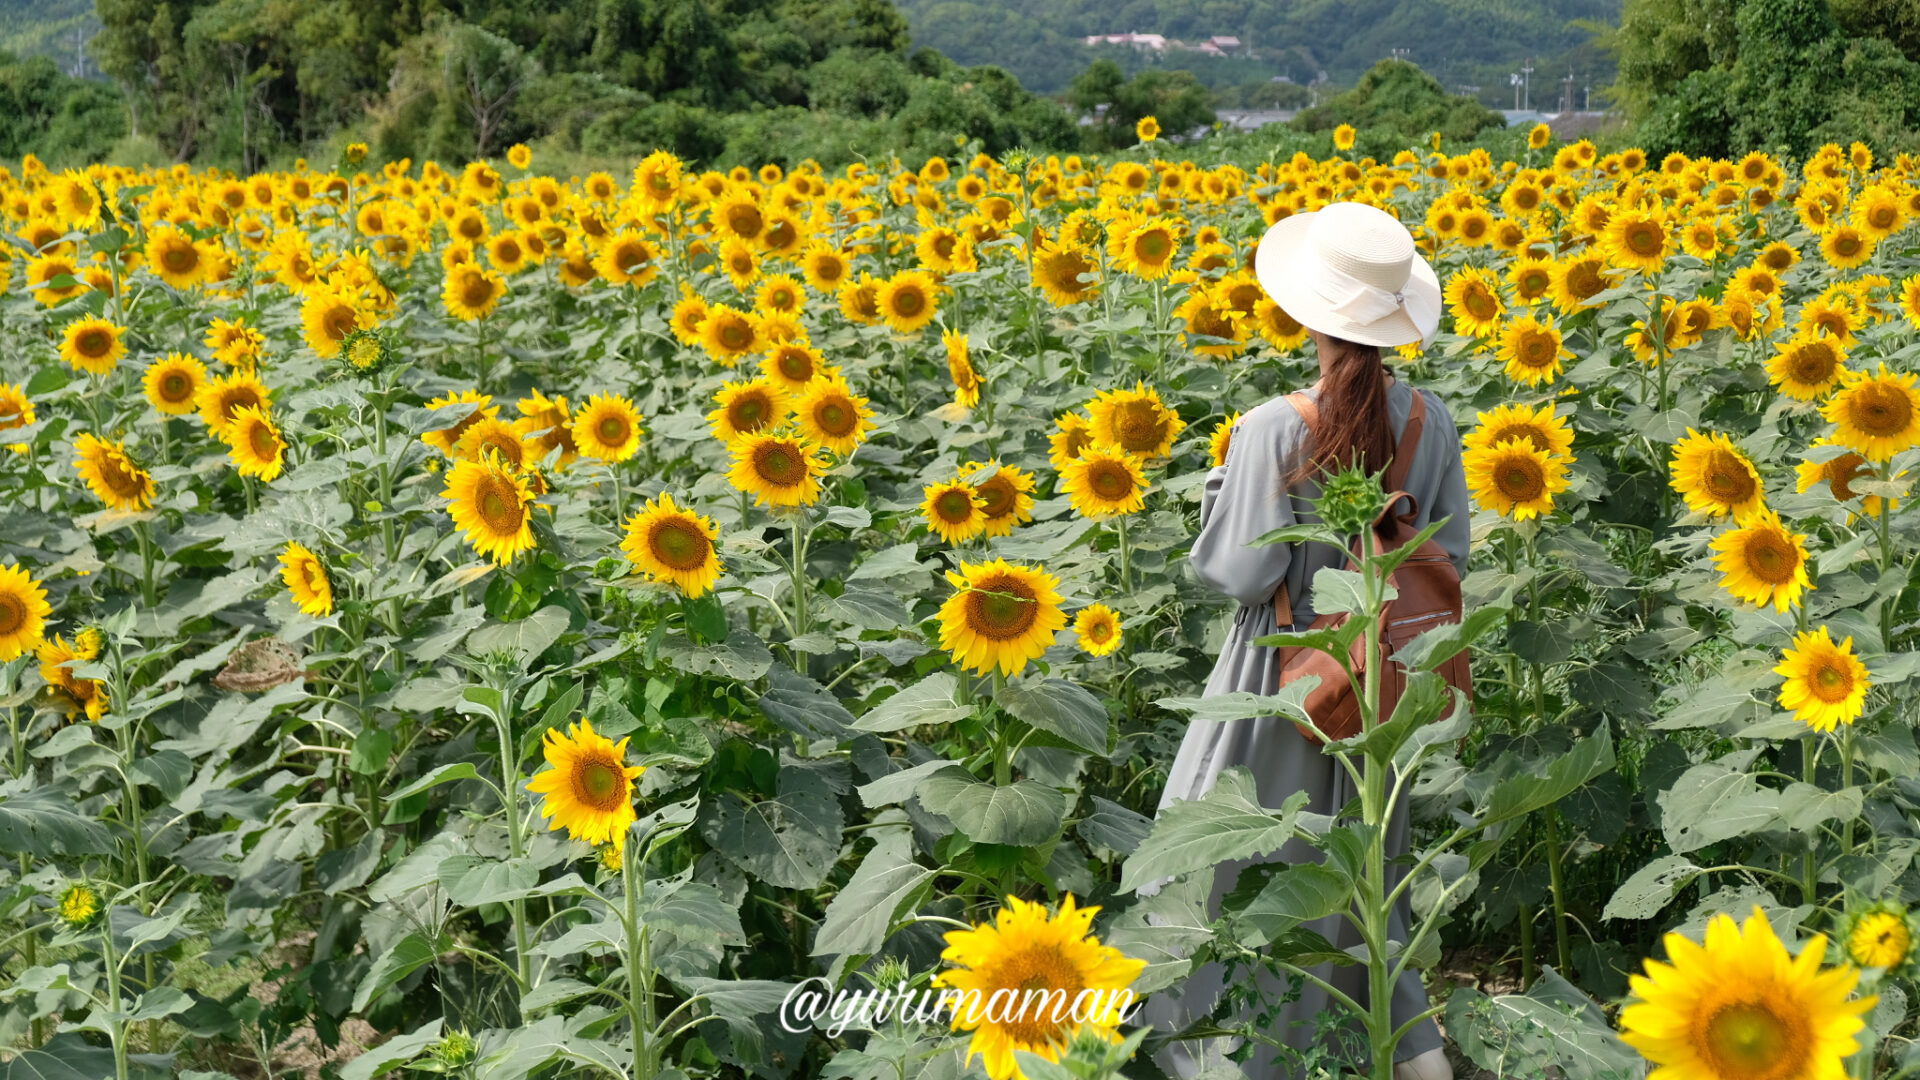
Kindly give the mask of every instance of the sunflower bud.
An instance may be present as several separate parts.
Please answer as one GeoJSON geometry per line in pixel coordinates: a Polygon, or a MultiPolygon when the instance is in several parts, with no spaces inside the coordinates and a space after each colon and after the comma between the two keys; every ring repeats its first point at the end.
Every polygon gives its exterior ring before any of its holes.
{"type": "Polygon", "coordinates": [[[57,903],[57,915],[70,929],[83,930],[94,924],[103,912],[103,902],[100,893],[92,886],[84,882],[78,882],[68,887],[60,896],[57,903]]]}
{"type": "Polygon", "coordinates": [[[1913,914],[1903,905],[1889,901],[1880,901],[1855,911],[1846,922],[1843,939],[1847,959],[1858,967],[1892,972],[1911,964],[1916,931],[1913,914]]]}
{"type": "Polygon", "coordinates": [[[1356,467],[1351,467],[1331,477],[1324,483],[1321,497],[1314,504],[1317,513],[1327,525],[1343,536],[1356,535],[1372,524],[1386,507],[1386,496],[1377,478],[1356,467]]]}
{"type": "Polygon", "coordinates": [[[390,333],[380,329],[358,328],[347,334],[337,355],[341,364],[356,374],[370,374],[387,365],[394,357],[394,349],[390,333]]]}
{"type": "Polygon", "coordinates": [[[429,1053],[438,1064],[450,1070],[463,1067],[472,1062],[477,1054],[477,1041],[463,1029],[457,1029],[447,1033],[442,1039],[430,1048],[429,1053]]]}

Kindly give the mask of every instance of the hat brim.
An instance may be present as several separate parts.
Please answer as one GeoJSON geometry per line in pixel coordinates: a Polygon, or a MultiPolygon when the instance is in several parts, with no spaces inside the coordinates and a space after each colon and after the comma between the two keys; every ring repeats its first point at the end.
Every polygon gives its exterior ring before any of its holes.
{"type": "Polygon", "coordinates": [[[1318,270],[1320,264],[1305,247],[1307,232],[1316,216],[1315,212],[1301,212],[1279,220],[1263,235],[1255,255],[1255,275],[1263,290],[1292,318],[1310,330],[1354,342],[1379,346],[1398,346],[1418,342],[1424,347],[1430,345],[1438,329],[1444,298],[1435,272],[1426,259],[1416,252],[1407,284],[1402,289],[1406,307],[1372,323],[1360,323],[1331,310],[1330,306],[1309,283],[1309,276],[1318,270]]]}

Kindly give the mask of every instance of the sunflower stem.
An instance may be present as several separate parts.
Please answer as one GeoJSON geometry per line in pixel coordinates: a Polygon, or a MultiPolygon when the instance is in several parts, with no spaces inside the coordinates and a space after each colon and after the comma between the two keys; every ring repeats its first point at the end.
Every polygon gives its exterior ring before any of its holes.
{"type": "Polygon", "coordinates": [[[1132,585],[1130,539],[1127,527],[1127,515],[1120,515],[1117,519],[1118,543],[1120,558],[1121,586],[1126,594],[1131,595],[1132,585]]]}
{"type": "Polygon", "coordinates": [[[994,781],[996,786],[1004,788],[1012,784],[1010,756],[1008,752],[1006,736],[1006,715],[999,705],[1006,683],[1006,674],[996,666],[993,676],[994,681],[993,710],[994,715],[992,743],[994,758],[994,781]]]}
{"type": "MultiPolygon", "coordinates": [[[[1802,903],[1812,905],[1816,903],[1817,883],[1817,872],[1814,852],[1810,850],[1802,855],[1801,882],[1802,903]]],[[[1808,737],[1801,743],[1803,759],[1803,781],[1814,786],[1819,753],[1822,745],[1817,736],[1809,730],[1808,737]]]]}
{"type": "Polygon", "coordinates": [[[633,1029],[632,1077],[636,1080],[650,1076],[648,1039],[651,1032],[651,971],[645,966],[648,959],[645,932],[638,919],[638,901],[644,875],[643,860],[637,852],[624,852],[622,862],[624,926],[627,936],[626,962],[630,1019],[633,1029]]]}
{"type": "Polygon", "coordinates": [[[100,914],[103,965],[108,981],[108,1031],[114,1058],[115,1080],[128,1080],[130,1074],[127,1040],[128,1034],[126,1021],[118,1018],[122,1015],[122,962],[115,954],[112,932],[111,903],[100,914]]]}
{"type": "MultiPolygon", "coordinates": [[[[513,688],[499,678],[489,679],[500,698],[494,716],[500,748],[502,784],[500,790],[507,816],[511,858],[517,864],[524,856],[524,825],[519,807],[520,773],[517,749],[513,738],[511,721],[513,688]]],[[[515,971],[521,993],[532,989],[530,949],[524,898],[510,901],[515,947],[515,971]]]]}
{"type": "Polygon", "coordinates": [[[154,573],[154,551],[147,523],[143,521],[135,524],[134,528],[142,564],[142,600],[149,609],[157,604],[157,590],[154,573]]]}

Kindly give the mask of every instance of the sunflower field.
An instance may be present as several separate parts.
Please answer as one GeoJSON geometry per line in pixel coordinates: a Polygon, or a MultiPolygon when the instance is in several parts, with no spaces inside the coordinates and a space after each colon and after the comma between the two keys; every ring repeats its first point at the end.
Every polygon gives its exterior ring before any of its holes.
{"type": "Polygon", "coordinates": [[[526,147],[461,167],[343,158],[255,176],[176,168],[0,169],[6,225],[0,378],[0,1077],[233,1080],[402,1076],[893,1080],[1158,1078],[1168,1039],[1235,1038],[1208,1077],[1390,1075],[1364,1038],[1292,1050],[1248,977],[1198,1026],[1166,1031],[1112,1008],[1052,1021],[794,1014],[795,993],[1174,989],[1204,962],[1285,973],[1419,968],[1461,1075],[1773,1080],[1913,1075],[1920,888],[1920,499],[1920,163],[1832,145],[1807,160],[1710,160],[1555,144],[1542,128],[1515,160],[1421,148],[1363,159],[1347,129],[1291,156],[1148,144],[1111,161],[1011,155],[702,173],[658,152],[624,175],[546,176],[526,147]],[[1226,460],[1240,413],[1318,376],[1307,333],[1261,291],[1250,267],[1270,223],[1341,200],[1396,213],[1439,272],[1448,305],[1436,343],[1388,356],[1398,375],[1449,403],[1476,503],[1464,622],[1430,631],[1399,656],[1417,667],[1472,649],[1472,709],[1427,692],[1333,750],[1378,768],[1413,811],[1410,942],[1377,935],[1378,809],[1260,805],[1244,770],[1157,815],[1161,786],[1188,721],[1299,715],[1300,694],[1200,696],[1234,609],[1184,565],[1209,471],[1226,460]],[[1326,860],[1250,871],[1211,913],[1213,867],[1308,837],[1326,860]],[[1364,941],[1315,931],[1354,913],[1364,941]]]}

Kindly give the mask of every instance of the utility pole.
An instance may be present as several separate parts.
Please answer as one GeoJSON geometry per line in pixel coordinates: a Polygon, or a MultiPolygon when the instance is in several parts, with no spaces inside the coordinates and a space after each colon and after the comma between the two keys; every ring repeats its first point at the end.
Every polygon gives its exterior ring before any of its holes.
{"type": "Polygon", "coordinates": [[[1523,77],[1523,86],[1525,97],[1525,104],[1521,107],[1530,111],[1530,74],[1534,70],[1530,57],[1524,61],[1522,69],[1523,77]]]}
{"type": "Polygon", "coordinates": [[[1515,93],[1514,108],[1517,112],[1521,107],[1521,76],[1517,73],[1510,73],[1510,83],[1515,93]]]}
{"type": "Polygon", "coordinates": [[[1587,112],[1591,112],[1591,104],[1590,99],[1591,89],[1590,84],[1583,87],[1584,98],[1583,99],[1583,111],[1587,112]]]}

